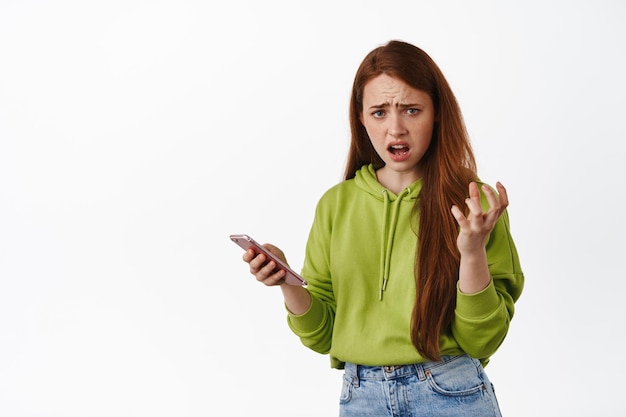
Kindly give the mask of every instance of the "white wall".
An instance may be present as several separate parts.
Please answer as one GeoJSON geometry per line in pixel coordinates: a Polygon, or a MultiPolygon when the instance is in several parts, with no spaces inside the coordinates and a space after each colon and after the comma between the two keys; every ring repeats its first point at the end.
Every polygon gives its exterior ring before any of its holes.
{"type": "Polygon", "coordinates": [[[461,103],[477,154],[481,176],[491,184],[500,179],[509,189],[511,224],[528,282],[508,337],[487,368],[506,416],[611,416],[626,412],[619,384],[626,369],[620,335],[624,313],[624,171],[626,39],[624,3],[617,1],[314,1],[217,2],[164,0],[60,1],[2,0],[0,7],[0,416],[35,416],[202,416],[213,415],[336,416],[341,374],[329,368],[328,358],[305,349],[288,329],[279,291],[256,283],[240,260],[241,251],[227,239],[229,233],[246,233],[284,248],[294,269],[299,269],[315,203],[323,191],[340,180],[348,143],[347,104],[354,70],[367,52],[390,39],[402,39],[423,47],[441,66],[461,103]]]}

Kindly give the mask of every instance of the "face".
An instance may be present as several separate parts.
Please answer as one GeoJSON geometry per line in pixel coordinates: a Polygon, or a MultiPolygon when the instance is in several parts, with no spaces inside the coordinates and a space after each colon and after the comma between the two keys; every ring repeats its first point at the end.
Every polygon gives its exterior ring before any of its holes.
{"type": "Polygon", "coordinates": [[[401,80],[382,73],[371,80],[364,86],[363,95],[363,107],[361,115],[361,120],[377,153],[385,163],[384,167],[378,170],[379,180],[383,177],[396,183],[401,180],[406,186],[421,177],[420,161],[430,145],[432,137],[435,114],[434,106],[429,95],[421,90],[414,89],[401,80]]]}

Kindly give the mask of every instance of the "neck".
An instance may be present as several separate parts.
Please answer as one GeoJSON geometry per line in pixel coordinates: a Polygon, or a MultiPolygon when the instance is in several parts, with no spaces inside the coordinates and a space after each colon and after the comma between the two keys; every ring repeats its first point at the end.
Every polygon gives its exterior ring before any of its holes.
{"type": "Polygon", "coordinates": [[[397,195],[420,178],[419,174],[416,170],[412,171],[402,172],[394,171],[386,167],[383,167],[376,171],[377,180],[380,184],[387,189],[397,195]]]}

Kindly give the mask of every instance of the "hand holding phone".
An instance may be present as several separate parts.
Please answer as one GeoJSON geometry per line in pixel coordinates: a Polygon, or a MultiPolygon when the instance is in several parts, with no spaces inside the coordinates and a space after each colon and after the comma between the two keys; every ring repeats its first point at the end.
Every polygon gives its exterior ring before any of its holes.
{"type": "Polygon", "coordinates": [[[303,286],[307,285],[307,282],[299,274],[294,271],[284,262],[249,236],[244,234],[233,234],[229,236],[231,240],[245,250],[252,248],[256,254],[262,253],[266,256],[268,260],[273,260],[276,264],[278,269],[284,270],[286,274],[284,278],[285,283],[292,285],[303,286]]]}

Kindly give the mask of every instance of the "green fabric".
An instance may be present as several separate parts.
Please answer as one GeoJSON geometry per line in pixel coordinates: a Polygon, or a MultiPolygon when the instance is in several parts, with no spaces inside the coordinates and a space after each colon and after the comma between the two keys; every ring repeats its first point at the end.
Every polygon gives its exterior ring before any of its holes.
{"type": "MultiPolygon", "coordinates": [[[[301,316],[288,313],[288,324],[304,345],[322,354],[330,354],[331,367],[342,368],[345,362],[367,365],[399,365],[427,361],[415,350],[410,337],[410,321],[415,299],[414,266],[417,238],[417,221],[411,212],[422,186],[419,180],[396,196],[378,184],[373,166],[363,166],[353,179],[341,182],[327,191],[318,202],[307,245],[302,274],[307,281],[312,300],[311,308],[301,316]]],[[[486,247],[492,281],[486,289],[476,294],[457,293],[456,315],[451,325],[442,335],[440,344],[442,355],[456,355],[466,353],[481,360],[485,365],[504,339],[514,312],[514,303],[521,294],[524,281],[516,249],[509,232],[508,215],[505,211],[492,233],[486,247]]]]}

